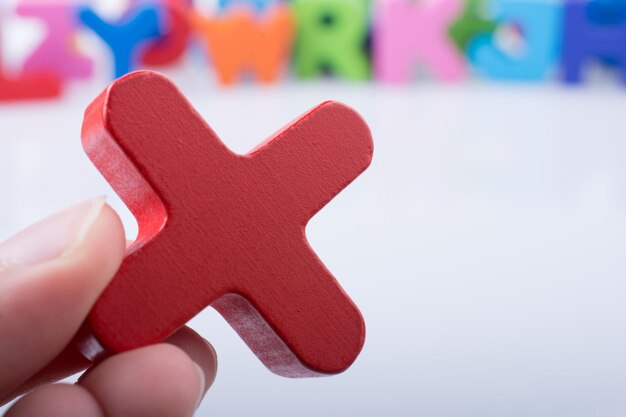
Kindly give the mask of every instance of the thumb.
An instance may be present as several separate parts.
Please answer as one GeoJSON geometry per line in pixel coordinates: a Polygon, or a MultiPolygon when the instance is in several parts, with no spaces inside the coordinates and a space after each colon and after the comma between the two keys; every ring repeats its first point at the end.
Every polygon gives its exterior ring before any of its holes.
{"type": "Polygon", "coordinates": [[[98,297],[115,274],[124,256],[125,244],[123,227],[117,215],[100,197],[82,203],[58,213],[32,226],[0,245],[0,370],[0,398],[28,379],[58,355],[73,337],[98,297]]]}

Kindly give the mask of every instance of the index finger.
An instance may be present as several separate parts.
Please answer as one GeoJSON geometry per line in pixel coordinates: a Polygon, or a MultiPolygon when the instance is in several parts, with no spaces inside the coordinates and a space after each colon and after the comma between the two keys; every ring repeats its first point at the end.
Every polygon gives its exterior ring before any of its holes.
{"type": "MultiPolygon", "coordinates": [[[[121,222],[113,210],[105,204],[103,197],[88,201],[54,215],[32,226],[0,246],[0,370],[0,403],[6,402],[13,392],[61,353],[76,333],[96,300],[115,274],[124,256],[124,234],[121,222]]],[[[72,355],[77,360],[71,363],[72,367],[84,366],[85,362],[72,355]]]]}

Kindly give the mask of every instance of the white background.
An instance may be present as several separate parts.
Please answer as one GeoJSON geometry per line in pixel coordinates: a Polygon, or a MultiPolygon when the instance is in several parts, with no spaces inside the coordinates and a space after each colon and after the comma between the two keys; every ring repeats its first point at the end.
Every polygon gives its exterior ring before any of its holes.
{"type": "MultiPolygon", "coordinates": [[[[512,85],[471,81],[452,86],[422,81],[403,87],[319,81],[309,83],[286,81],[271,87],[247,86],[217,88],[206,64],[191,63],[169,73],[195,106],[232,149],[244,153],[287,122],[322,101],[335,98],[357,108],[371,125],[376,145],[373,166],[312,220],[307,230],[311,244],[360,307],[366,319],[368,335],[363,354],[346,374],[329,378],[297,380],[284,379],[269,373],[214,310],[207,309],[190,324],[215,345],[220,358],[219,374],[198,415],[241,416],[287,416],[614,417],[626,415],[626,285],[624,277],[626,268],[626,91],[612,79],[594,79],[590,86],[571,90],[554,82],[538,85],[512,85]]],[[[131,239],[137,228],[132,217],[83,153],[79,137],[83,109],[107,83],[106,58],[102,49],[98,75],[91,81],[71,84],[63,100],[0,105],[0,240],[62,207],[104,193],[122,216],[131,239]]]]}

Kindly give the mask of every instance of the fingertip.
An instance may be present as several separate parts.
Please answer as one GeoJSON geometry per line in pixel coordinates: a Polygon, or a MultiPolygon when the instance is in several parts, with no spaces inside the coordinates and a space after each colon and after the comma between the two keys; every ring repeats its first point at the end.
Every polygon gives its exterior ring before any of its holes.
{"type": "Polygon", "coordinates": [[[215,381],[218,367],[218,361],[217,354],[212,344],[201,336],[191,328],[184,326],[166,340],[166,343],[173,344],[181,349],[197,364],[204,374],[205,386],[205,392],[208,391],[215,381]]]}
{"type": "Polygon", "coordinates": [[[98,244],[107,248],[110,255],[113,268],[117,270],[121,261],[124,257],[127,245],[123,224],[119,216],[111,206],[105,203],[99,217],[92,230],[94,237],[100,237],[98,244]]]}
{"type": "Polygon", "coordinates": [[[5,417],[34,417],[38,416],[55,417],[105,417],[99,405],[93,396],[85,389],[79,386],[64,384],[53,384],[44,386],[26,395],[20,399],[10,408],[5,417]]]}
{"type": "Polygon", "coordinates": [[[199,373],[197,364],[180,348],[171,344],[157,344],[112,356],[93,368],[79,383],[93,394],[108,417],[124,417],[136,415],[156,415],[164,417],[184,417],[193,415],[204,391],[204,372],[199,373]]]}
{"type": "Polygon", "coordinates": [[[83,315],[87,314],[99,296],[115,275],[125,255],[126,243],[124,230],[121,220],[117,214],[108,204],[104,204],[93,224],[84,232],[84,236],[76,246],[63,255],[59,266],[67,276],[74,276],[78,291],[84,291],[87,310],[83,315]]]}
{"type": "Polygon", "coordinates": [[[0,257],[8,267],[1,272],[0,287],[0,333],[4,337],[0,349],[0,399],[6,392],[11,392],[55,358],[71,340],[99,296],[114,276],[124,257],[125,246],[123,226],[117,214],[100,198],[94,198],[58,213],[30,227],[0,246],[0,257]]]}
{"type": "Polygon", "coordinates": [[[207,387],[205,374],[203,369],[195,362],[193,364],[197,372],[199,380],[199,387],[196,404],[195,405],[195,409],[199,408],[200,405],[208,389],[207,387]]]}

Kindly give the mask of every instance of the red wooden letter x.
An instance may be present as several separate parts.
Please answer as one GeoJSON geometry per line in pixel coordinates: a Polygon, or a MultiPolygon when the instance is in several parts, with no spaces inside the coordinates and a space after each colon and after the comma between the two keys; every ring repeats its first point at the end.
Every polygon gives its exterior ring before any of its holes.
{"type": "Polygon", "coordinates": [[[305,237],[305,227],[310,218],[363,171],[371,161],[373,145],[368,127],[356,112],[337,102],[322,103],[246,155],[231,153],[171,82],[153,72],[136,72],[114,82],[86,110],[82,134],[84,149],[138,220],[139,232],[119,271],[90,314],[87,324],[96,340],[109,352],[118,352],[161,341],[210,304],[219,311],[269,369],[281,375],[295,377],[334,374],[348,369],[363,346],[365,330],[360,312],[312,250],[305,237]]]}

